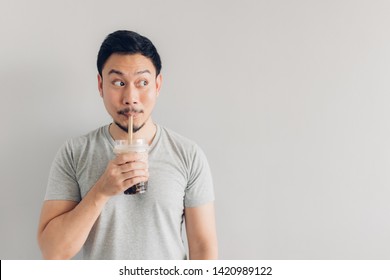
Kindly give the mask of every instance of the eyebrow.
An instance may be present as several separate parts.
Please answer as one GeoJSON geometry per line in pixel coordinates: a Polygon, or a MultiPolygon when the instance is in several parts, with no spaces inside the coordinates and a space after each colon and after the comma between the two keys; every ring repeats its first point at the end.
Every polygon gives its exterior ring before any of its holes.
{"type": "Polygon", "coordinates": [[[108,75],[115,74],[117,74],[123,76],[124,75],[123,72],[119,71],[120,70],[111,69],[108,73],[108,75]]]}
{"type": "MultiPolygon", "coordinates": [[[[120,71],[115,69],[111,69],[108,73],[108,75],[114,74],[118,74],[119,75],[124,76],[124,73],[120,71]]],[[[135,72],[134,75],[140,75],[146,73],[152,74],[151,73],[148,69],[144,70],[143,70],[135,72]]]]}
{"type": "Polygon", "coordinates": [[[146,73],[152,74],[151,73],[147,68],[146,70],[142,70],[134,73],[136,75],[138,75],[146,73]]]}

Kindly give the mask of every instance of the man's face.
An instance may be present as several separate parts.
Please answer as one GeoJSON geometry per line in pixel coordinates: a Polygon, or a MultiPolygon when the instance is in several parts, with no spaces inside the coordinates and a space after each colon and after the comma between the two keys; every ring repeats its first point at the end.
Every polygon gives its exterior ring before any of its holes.
{"type": "Polygon", "coordinates": [[[101,97],[103,98],[105,106],[108,112],[112,117],[114,121],[122,130],[127,131],[129,116],[133,115],[134,126],[133,129],[135,132],[142,128],[149,120],[157,98],[161,85],[161,75],[156,76],[156,71],[154,66],[150,59],[140,54],[127,55],[121,54],[112,54],[106,62],[102,71],[102,77],[98,74],[98,85],[101,97]]]}

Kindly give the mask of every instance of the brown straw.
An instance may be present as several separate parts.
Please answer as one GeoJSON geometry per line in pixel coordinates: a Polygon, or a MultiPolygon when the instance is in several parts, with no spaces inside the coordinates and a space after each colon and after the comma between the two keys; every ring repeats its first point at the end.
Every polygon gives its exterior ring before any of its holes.
{"type": "Polygon", "coordinates": [[[128,144],[132,144],[133,142],[133,115],[130,115],[128,122],[129,122],[128,125],[128,144]]]}

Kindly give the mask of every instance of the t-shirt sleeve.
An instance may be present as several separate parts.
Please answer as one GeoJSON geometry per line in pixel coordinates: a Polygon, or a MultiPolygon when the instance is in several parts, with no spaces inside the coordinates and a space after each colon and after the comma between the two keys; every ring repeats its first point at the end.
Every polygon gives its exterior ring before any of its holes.
{"type": "Polygon", "coordinates": [[[195,145],[194,150],[192,157],[190,169],[189,178],[184,201],[184,207],[194,207],[198,206],[214,201],[214,194],[213,183],[210,168],[206,157],[202,150],[199,147],[195,145]]]}
{"type": "Polygon", "coordinates": [[[57,153],[53,162],[51,168],[49,175],[48,183],[45,196],[45,200],[69,200],[79,202],[81,199],[80,189],[78,184],[73,151],[71,141],[68,141],[61,147],[57,153]]]}

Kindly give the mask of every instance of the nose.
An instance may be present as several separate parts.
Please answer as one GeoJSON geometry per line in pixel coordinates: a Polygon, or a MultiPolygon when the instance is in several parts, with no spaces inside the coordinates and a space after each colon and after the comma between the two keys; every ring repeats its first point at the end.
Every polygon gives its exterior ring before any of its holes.
{"type": "Polygon", "coordinates": [[[125,87],[123,94],[123,104],[125,105],[129,105],[138,104],[138,96],[137,89],[133,87],[130,85],[129,85],[125,87]]]}

